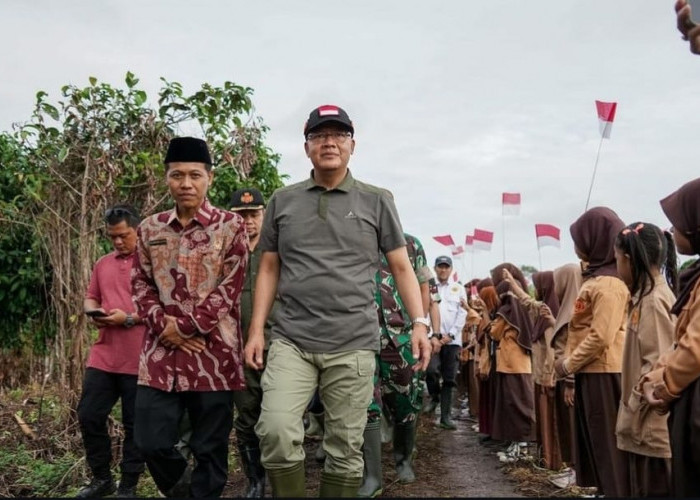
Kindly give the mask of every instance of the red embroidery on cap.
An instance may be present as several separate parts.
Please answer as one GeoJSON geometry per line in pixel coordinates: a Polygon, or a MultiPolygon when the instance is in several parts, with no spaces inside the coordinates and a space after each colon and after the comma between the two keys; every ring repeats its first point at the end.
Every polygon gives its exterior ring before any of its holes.
{"type": "Polygon", "coordinates": [[[241,196],[240,201],[243,203],[252,203],[254,199],[253,195],[252,194],[248,192],[244,192],[241,196]]]}
{"type": "Polygon", "coordinates": [[[319,114],[319,116],[326,116],[335,115],[335,116],[339,115],[339,109],[337,106],[331,105],[323,105],[325,106],[321,106],[318,108],[319,114]]]}

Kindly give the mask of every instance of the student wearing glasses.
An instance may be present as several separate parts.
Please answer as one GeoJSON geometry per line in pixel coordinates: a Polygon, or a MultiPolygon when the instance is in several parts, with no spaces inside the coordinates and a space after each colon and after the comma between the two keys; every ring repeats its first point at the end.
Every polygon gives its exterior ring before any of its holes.
{"type": "Polygon", "coordinates": [[[84,301],[84,311],[99,330],[99,337],[90,350],[78,412],[78,416],[86,454],[86,460],[92,474],[92,481],[78,492],[77,497],[82,498],[102,497],[114,493],[117,488],[110,470],[112,442],[107,429],[107,420],[115,404],[121,398],[122,420],[125,431],[118,496],[135,496],[138,479],[144,469],[144,459],[134,444],[134,410],[137,387],[138,361],[145,330],[132,299],[130,277],[136,256],[137,230],[140,220],[135,208],[120,203],[105,212],[106,232],[115,250],[98,260],[93,269],[89,286],[84,301]]]}
{"type": "Polygon", "coordinates": [[[262,251],[256,284],[251,322],[245,351],[246,363],[257,370],[263,369],[264,326],[276,295],[279,299],[262,384],[263,391],[262,412],[255,430],[260,439],[262,462],[268,473],[274,497],[304,497],[305,490],[303,413],[317,387],[325,410],[323,447],[326,457],[319,493],[321,497],[356,497],[363,475],[362,445],[368,406],[372,397],[375,354],[379,349],[379,326],[374,297],[380,252],[384,253],[411,321],[411,348],[415,370],[425,369],[430,357],[430,347],[418,281],[408,257],[404,235],[392,196],[388,191],[355,180],[347,167],[355,146],[354,127],[346,112],[337,106],[325,105],[312,110],[304,128],[305,150],[314,168],[308,180],[276,190],[268,202],[259,245],[262,251]]]}

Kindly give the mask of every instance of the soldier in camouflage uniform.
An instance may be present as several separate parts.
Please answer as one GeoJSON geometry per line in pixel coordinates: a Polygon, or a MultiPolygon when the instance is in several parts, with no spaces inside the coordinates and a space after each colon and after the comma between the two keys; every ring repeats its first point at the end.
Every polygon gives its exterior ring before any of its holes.
{"type": "MultiPolygon", "coordinates": [[[[377,288],[375,296],[380,326],[380,351],[376,359],[375,384],[374,397],[368,409],[368,419],[364,434],[363,456],[365,463],[363,483],[358,492],[358,496],[373,497],[382,493],[381,452],[381,441],[380,424],[382,411],[387,412],[395,425],[393,439],[393,451],[399,482],[406,483],[415,481],[412,463],[417,415],[421,409],[422,391],[421,381],[425,372],[414,372],[412,368],[416,360],[412,357],[411,340],[411,320],[402,302],[385,257],[382,254],[380,269],[376,276],[377,288]]],[[[429,306],[429,291],[428,282],[432,277],[422,245],[418,239],[408,234],[404,234],[407,244],[407,252],[420,286],[424,312],[427,316],[429,306]]]]}

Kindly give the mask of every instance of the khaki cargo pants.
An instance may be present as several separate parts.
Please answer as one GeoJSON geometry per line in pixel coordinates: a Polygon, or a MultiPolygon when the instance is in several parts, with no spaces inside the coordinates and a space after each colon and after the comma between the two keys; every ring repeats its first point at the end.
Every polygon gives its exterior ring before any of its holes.
{"type": "Polygon", "coordinates": [[[260,439],[262,462],[266,469],[281,469],[291,467],[304,460],[305,456],[302,445],[304,439],[303,414],[317,387],[325,409],[323,448],[326,453],[325,471],[352,477],[363,477],[363,460],[362,455],[363,433],[367,419],[367,408],[372,397],[375,365],[375,352],[370,350],[358,350],[335,353],[316,354],[304,352],[289,342],[282,340],[274,340],[271,345],[261,383],[263,392],[262,411],[254,430],[260,439]]]}

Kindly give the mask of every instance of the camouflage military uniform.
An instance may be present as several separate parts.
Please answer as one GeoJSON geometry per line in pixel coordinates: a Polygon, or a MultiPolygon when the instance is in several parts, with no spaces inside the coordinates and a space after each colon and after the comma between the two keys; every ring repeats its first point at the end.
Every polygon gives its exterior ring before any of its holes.
{"type": "MultiPolygon", "coordinates": [[[[413,371],[412,366],[415,362],[412,354],[411,341],[411,321],[396,288],[386,257],[382,255],[380,269],[376,276],[377,288],[375,296],[380,326],[381,345],[376,364],[374,397],[368,409],[368,422],[379,422],[381,414],[382,406],[392,414],[394,423],[405,423],[412,422],[421,407],[422,392],[420,382],[425,373],[413,371]]],[[[424,283],[431,279],[431,274],[422,245],[418,239],[405,233],[409,259],[420,283],[424,283]]]]}

